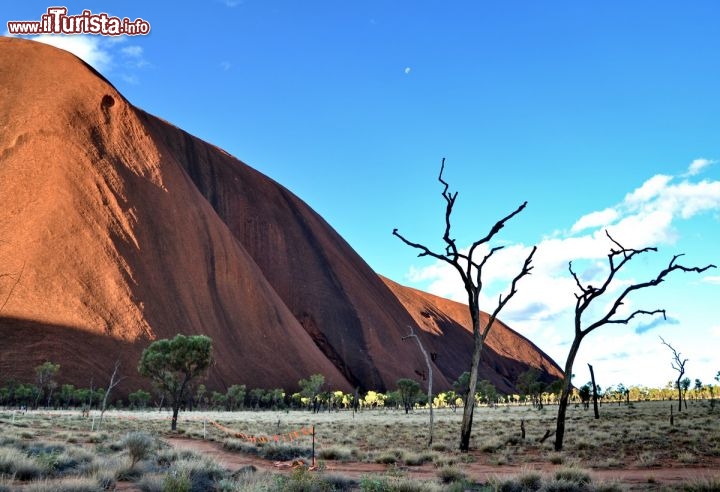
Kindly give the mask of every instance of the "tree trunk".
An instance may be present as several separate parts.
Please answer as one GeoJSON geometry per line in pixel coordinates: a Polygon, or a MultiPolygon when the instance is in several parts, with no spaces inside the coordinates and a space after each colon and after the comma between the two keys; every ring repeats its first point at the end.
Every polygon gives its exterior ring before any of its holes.
{"type": "Polygon", "coordinates": [[[678,412],[682,412],[682,405],[683,397],[682,393],[681,380],[680,378],[682,377],[683,373],[681,372],[680,376],[677,381],[678,394],[679,398],[678,403],[678,412]]]}
{"type": "Polygon", "coordinates": [[[562,390],[558,406],[558,413],[556,425],[556,430],[554,447],[556,451],[562,451],[565,427],[566,412],[570,394],[572,389],[572,371],[575,358],[579,349],[581,339],[575,338],[571,346],[566,362],[564,370],[564,377],[562,390]]]}
{"type": "Polygon", "coordinates": [[[595,381],[593,366],[588,363],[589,370],[590,370],[592,386],[593,394],[594,418],[598,419],[600,418],[598,406],[598,402],[597,387],[595,381]]]}
{"type": "Polygon", "coordinates": [[[180,404],[181,403],[177,402],[173,404],[172,409],[171,430],[172,431],[176,431],[177,429],[177,423],[180,404]]]}
{"type": "Polygon", "coordinates": [[[483,340],[480,335],[479,318],[479,313],[477,304],[471,301],[470,307],[473,327],[473,334],[474,344],[467,398],[465,398],[463,416],[461,426],[461,438],[459,448],[461,452],[467,452],[469,449],[469,443],[472,429],[472,425],[475,402],[475,395],[478,377],[479,364],[483,345],[483,340]]]}

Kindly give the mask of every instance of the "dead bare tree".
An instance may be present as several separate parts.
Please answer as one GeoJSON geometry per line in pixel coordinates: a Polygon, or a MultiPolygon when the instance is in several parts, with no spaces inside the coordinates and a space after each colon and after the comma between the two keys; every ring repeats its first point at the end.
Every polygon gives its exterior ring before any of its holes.
{"type": "Polygon", "coordinates": [[[682,359],[681,354],[671,345],[667,342],[660,336],[660,339],[663,345],[667,346],[671,350],[673,354],[673,360],[671,364],[674,370],[678,371],[678,376],[676,382],[676,386],[678,390],[678,411],[681,412],[682,410],[683,395],[683,391],[681,383],[682,377],[685,372],[685,366],[688,361],[688,358],[682,359]]]}
{"type": "Polygon", "coordinates": [[[110,393],[125,377],[119,377],[120,360],[118,358],[115,362],[113,371],[107,388],[104,394],[103,401],[102,401],[100,417],[97,429],[100,430],[103,422],[104,413],[106,412],[108,398],[110,393]]]}
{"type": "Polygon", "coordinates": [[[588,363],[588,365],[591,377],[592,389],[593,406],[594,412],[594,419],[600,419],[598,404],[598,388],[596,384],[595,379],[594,370],[592,365],[588,363]]]}
{"type": "Polygon", "coordinates": [[[675,262],[681,255],[675,255],[664,269],[653,279],[643,282],[632,284],[623,289],[604,315],[599,319],[583,328],[582,316],[594,300],[599,298],[606,293],[617,274],[626,264],[636,256],[648,252],[657,252],[657,248],[649,247],[638,249],[627,248],[618,243],[606,230],[606,235],[613,244],[608,255],[609,272],[606,278],[598,288],[591,285],[584,286],[572,267],[572,262],[569,263],[569,271],[581,293],[575,294],[576,300],[574,322],[575,335],[565,364],[563,388],[559,403],[555,443],[554,447],[556,451],[562,450],[565,427],[565,422],[568,399],[572,389],[572,374],[573,364],[581,343],[585,336],[599,327],[609,324],[626,324],[638,315],[651,315],[662,314],[664,318],[666,314],[665,309],[656,309],[652,311],[638,309],[624,317],[615,317],[620,306],[622,306],[627,296],[634,291],[659,285],[670,272],[677,271],[701,273],[710,268],[716,268],[712,264],[701,268],[697,267],[686,267],[675,262]]]}
{"type": "Polygon", "coordinates": [[[430,414],[429,419],[429,436],[428,447],[432,447],[433,437],[433,427],[434,423],[433,408],[432,385],[433,377],[431,360],[430,357],[424,348],[419,337],[415,333],[413,328],[409,326],[410,330],[410,334],[401,338],[404,340],[411,338],[415,339],[425,359],[428,371],[428,401],[430,414]]]}
{"type": "Polygon", "coordinates": [[[487,262],[497,251],[502,250],[503,246],[492,247],[479,262],[474,256],[479,246],[487,244],[504,227],[505,223],[526,208],[527,202],[523,203],[514,211],[495,223],[487,235],[472,244],[467,253],[460,252],[455,239],[451,237],[451,216],[458,193],[449,192],[449,185],[443,178],[445,159],[443,158],[438,180],[443,186],[442,196],[445,201],[445,226],[443,236],[445,250],[441,253],[435,252],[423,245],[408,240],[394,229],[393,234],[406,244],[420,251],[418,257],[429,256],[445,262],[457,270],[461,278],[468,296],[468,306],[473,328],[473,348],[468,395],[465,399],[459,450],[468,452],[475,402],[474,396],[477,387],[479,363],[485,340],[499,313],[516,292],[518,281],[532,270],[531,261],[537,247],[533,247],[525,260],[521,270],[512,281],[509,292],[504,296],[500,294],[497,306],[490,316],[484,327],[480,327],[479,295],[483,286],[482,271],[487,262]]]}

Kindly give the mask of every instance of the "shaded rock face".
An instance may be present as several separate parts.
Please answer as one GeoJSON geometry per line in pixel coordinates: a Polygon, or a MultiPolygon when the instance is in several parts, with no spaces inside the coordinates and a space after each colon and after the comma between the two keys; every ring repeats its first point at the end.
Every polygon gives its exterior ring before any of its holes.
{"type": "MultiPolygon", "coordinates": [[[[226,153],[133,106],[102,77],[70,53],[27,40],[0,37],[0,273],[11,274],[0,279],[0,382],[13,378],[31,382],[34,367],[49,359],[62,365],[58,379],[78,385],[105,385],[115,360],[120,359],[125,377],[120,392],[148,386],[135,371],[141,351],[153,340],[183,334],[205,334],[213,338],[215,360],[206,385],[221,390],[235,383],[252,387],[296,389],[298,380],[314,373],[324,374],[330,388],[391,390],[399,377],[423,378],[425,362],[415,345],[401,339],[413,325],[435,357],[435,388],[447,388],[469,365],[472,345],[467,307],[401,286],[378,276],[318,214],[285,188],[226,153]]],[[[502,391],[512,391],[516,375],[530,367],[540,367],[548,378],[560,376],[560,368],[534,345],[502,324],[489,336],[481,373],[502,391]]]]}

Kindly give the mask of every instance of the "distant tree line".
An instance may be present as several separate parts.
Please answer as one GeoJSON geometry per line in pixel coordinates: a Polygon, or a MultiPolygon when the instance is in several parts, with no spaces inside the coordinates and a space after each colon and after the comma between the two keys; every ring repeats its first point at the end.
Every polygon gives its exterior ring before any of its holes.
{"type": "MultiPolygon", "coordinates": [[[[397,379],[394,389],[384,393],[371,390],[356,394],[326,388],[324,375],[314,374],[298,382],[299,392],[291,393],[282,388],[249,388],[244,384],[233,384],[224,391],[208,389],[205,384],[199,383],[180,405],[187,411],[226,411],[303,410],[318,412],[349,410],[365,411],[380,408],[408,413],[428,407],[427,395],[422,392],[421,383],[410,378],[397,379]]],[[[36,380],[32,382],[7,381],[0,388],[0,406],[33,409],[99,409],[105,395],[105,387],[79,387],[61,382],[61,365],[48,361],[35,368],[36,380]]],[[[561,388],[558,380],[548,384],[541,381],[539,370],[532,368],[518,376],[516,385],[519,393],[503,394],[488,380],[479,381],[474,400],[475,406],[524,405],[539,408],[557,404],[561,388]]],[[[677,382],[670,381],[662,388],[618,384],[604,388],[597,386],[600,404],[661,400],[675,400],[677,396],[677,382]]],[[[155,387],[151,390],[139,389],[128,394],[126,399],[116,398],[110,400],[110,405],[117,409],[144,410],[170,407],[167,395],[155,387]]],[[[469,372],[464,372],[452,385],[453,389],[439,393],[433,397],[433,407],[455,409],[463,406],[468,393],[469,372]]],[[[714,400],[718,393],[718,385],[703,384],[699,379],[683,378],[680,388],[686,400],[714,400]]],[[[570,400],[575,404],[588,406],[592,395],[590,382],[573,390],[570,400]]],[[[720,372],[715,379],[720,384],[720,372]]]]}

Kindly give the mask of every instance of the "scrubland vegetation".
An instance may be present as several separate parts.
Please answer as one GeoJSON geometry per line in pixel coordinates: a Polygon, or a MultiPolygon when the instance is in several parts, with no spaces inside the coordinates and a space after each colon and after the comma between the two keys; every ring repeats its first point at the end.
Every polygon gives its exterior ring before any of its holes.
{"type": "Polygon", "coordinates": [[[643,489],[720,490],[720,411],[707,400],[689,400],[687,410],[669,419],[672,401],[616,402],[602,404],[600,420],[579,404],[570,407],[566,445],[562,452],[555,452],[550,441],[538,442],[554,425],[555,405],[481,405],[476,411],[470,453],[458,453],[457,431],[462,415],[449,407],[436,410],[433,446],[427,447],[427,410],[417,407],[406,414],[402,406],[323,411],[299,410],[265,411],[181,411],[177,432],[167,430],[171,411],[146,411],[108,410],[102,432],[94,430],[100,413],[96,410],[85,416],[78,410],[0,411],[0,490],[163,490],[428,490],[608,490],[643,489]],[[684,480],[665,483],[661,472],[669,468],[693,470],[684,480]],[[207,457],[195,443],[212,446],[228,459],[207,457]],[[630,470],[642,479],[627,483],[622,474],[630,470]],[[307,430],[315,428],[315,467],[312,467],[312,437],[307,430]],[[232,457],[246,458],[247,464],[240,466],[232,457]],[[176,446],[179,437],[183,443],[187,450],[176,446]],[[521,421],[527,433],[521,438],[521,421]],[[282,469],[272,465],[282,461],[282,469]]]}

